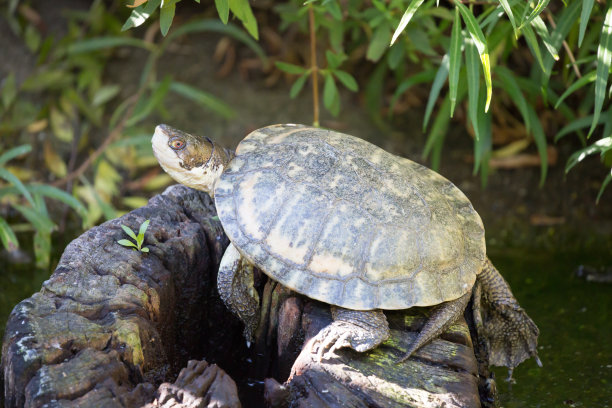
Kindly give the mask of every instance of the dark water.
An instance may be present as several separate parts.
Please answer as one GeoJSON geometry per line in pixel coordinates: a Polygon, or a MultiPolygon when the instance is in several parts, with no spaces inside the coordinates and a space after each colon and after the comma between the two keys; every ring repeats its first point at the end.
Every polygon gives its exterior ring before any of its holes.
{"type": "MultiPolygon", "coordinates": [[[[591,283],[575,275],[575,269],[579,264],[600,265],[612,265],[612,253],[599,256],[576,254],[531,254],[524,251],[490,253],[492,260],[510,283],[517,298],[540,328],[539,355],[545,367],[539,368],[532,359],[520,365],[514,372],[515,384],[509,384],[503,380],[507,374],[506,369],[496,369],[501,408],[529,407],[582,407],[589,408],[612,407],[612,284],[591,283]]],[[[0,327],[3,333],[7,317],[15,304],[39,290],[42,283],[50,274],[46,271],[21,268],[10,271],[4,268],[1,272],[0,299],[0,327]]]]}
{"type": "Polygon", "coordinates": [[[599,256],[576,254],[533,254],[518,252],[514,253],[496,253],[490,254],[493,261],[509,282],[516,296],[540,329],[538,353],[544,367],[540,369],[532,359],[517,367],[513,376],[516,382],[512,384],[506,383],[507,369],[495,369],[501,406],[505,408],[532,407],[574,407],[597,408],[612,407],[612,283],[592,283],[576,276],[575,271],[578,264],[612,266],[612,253],[599,256]]]}

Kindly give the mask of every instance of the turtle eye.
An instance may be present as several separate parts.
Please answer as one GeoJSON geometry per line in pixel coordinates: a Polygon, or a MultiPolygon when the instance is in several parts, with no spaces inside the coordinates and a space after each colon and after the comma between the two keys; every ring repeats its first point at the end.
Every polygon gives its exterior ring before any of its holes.
{"type": "Polygon", "coordinates": [[[174,150],[180,150],[184,148],[186,144],[183,140],[176,138],[178,139],[173,139],[169,141],[169,146],[174,150]]]}

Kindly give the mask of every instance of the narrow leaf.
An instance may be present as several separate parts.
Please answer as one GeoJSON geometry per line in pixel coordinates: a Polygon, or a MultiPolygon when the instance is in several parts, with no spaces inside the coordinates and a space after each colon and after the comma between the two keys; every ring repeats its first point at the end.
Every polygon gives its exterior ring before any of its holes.
{"type": "Polygon", "coordinates": [[[522,29],[523,34],[528,45],[532,51],[538,62],[543,72],[546,68],[542,56],[537,38],[531,26],[528,26],[524,26],[522,29]]]}
{"type": "Polygon", "coordinates": [[[23,155],[30,152],[32,150],[31,145],[21,145],[16,147],[12,148],[5,152],[0,155],[0,166],[11,160],[16,157],[23,155]]]}
{"type": "Polygon", "coordinates": [[[16,204],[11,205],[16,209],[37,229],[43,231],[52,231],[55,227],[55,225],[48,216],[43,213],[32,208],[16,204]]]}
{"type": "Polygon", "coordinates": [[[569,86],[557,101],[555,105],[556,110],[562,102],[566,98],[578,89],[581,88],[587,84],[595,81],[597,76],[597,71],[592,71],[582,77],[569,86]]]}
{"type": "Polygon", "coordinates": [[[252,37],[258,40],[258,29],[257,22],[255,18],[249,3],[248,0],[229,0],[229,8],[243,24],[246,29],[252,37]]]}
{"type": "Polygon", "coordinates": [[[335,108],[336,99],[339,99],[338,91],[336,86],[335,81],[332,75],[328,74],[325,79],[323,94],[324,105],[333,115],[335,111],[331,111],[335,108]]]}
{"type": "Polygon", "coordinates": [[[582,0],[582,9],[580,19],[579,38],[578,43],[579,48],[583,41],[586,29],[590,19],[589,19],[594,4],[594,0],[582,0]]]}
{"type": "Polygon", "coordinates": [[[149,225],[150,221],[150,220],[147,219],[141,224],[139,230],[138,237],[144,237],[144,235],[149,225]]]}
{"type": "Polygon", "coordinates": [[[532,127],[532,133],[540,158],[541,175],[540,180],[540,187],[543,185],[547,175],[548,165],[547,145],[546,141],[546,137],[537,114],[534,109],[530,104],[528,110],[530,116],[530,120],[532,127]]]}
{"type": "Polygon", "coordinates": [[[465,52],[466,62],[466,69],[468,89],[468,116],[475,134],[475,140],[478,141],[481,137],[479,132],[480,128],[478,124],[478,101],[480,89],[479,64],[479,59],[478,52],[471,38],[466,38],[466,48],[465,52]]]}
{"type": "Polygon", "coordinates": [[[133,230],[127,226],[126,226],[122,224],[121,227],[126,234],[135,240],[137,239],[137,237],[133,230]]]}
{"type": "Polygon", "coordinates": [[[148,49],[152,49],[152,45],[142,40],[135,38],[106,36],[108,37],[98,37],[75,42],[70,44],[67,49],[68,54],[75,54],[94,51],[122,46],[130,46],[148,49]]]}
{"type": "Polygon", "coordinates": [[[290,98],[294,98],[299,94],[303,87],[306,81],[309,77],[309,73],[305,73],[302,75],[295,81],[290,90],[290,98]]]}
{"type": "Polygon", "coordinates": [[[519,30],[523,29],[526,25],[530,24],[546,7],[550,1],[551,0],[539,0],[537,4],[534,8],[528,18],[524,20],[519,28],[519,30]]]}
{"type": "Polygon", "coordinates": [[[211,110],[221,116],[229,119],[235,116],[235,112],[234,109],[216,97],[208,93],[184,83],[178,82],[172,82],[170,86],[171,90],[197,103],[201,106],[211,110]]]}
{"type": "Polygon", "coordinates": [[[375,62],[379,60],[385,52],[389,44],[390,28],[388,24],[384,23],[378,26],[375,30],[370,41],[366,54],[366,58],[371,61],[375,62]]]}
{"type": "Polygon", "coordinates": [[[425,0],[412,0],[403,15],[398,26],[395,31],[392,37],[390,45],[393,45],[396,40],[401,33],[406,27],[414,15],[417,10],[422,4],[425,0]]]}
{"type": "Polygon", "coordinates": [[[358,91],[358,86],[357,82],[354,77],[350,74],[344,71],[339,70],[335,70],[334,72],[333,70],[333,75],[348,89],[354,92],[358,91]]]}
{"type": "Polygon", "coordinates": [[[65,191],[59,189],[50,185],[42,184],[31,184],[26,187],[30,192],[48,197],[59,201],[71,207],[82,217],[86,216],[87,211],[83,204],[76,198],[65,191]]]}
{"type": "Polygon", "coordinates": [[[215,0],[215,3],[217,11],[221,20],[224,24],[227,24],[229,19],[229,0],[215,0]]]}
{"type": "Polygon", "coordinates": [[[137,247],[135,243],[126,239],[122,239],[116,242],[120,244],[120,245],[128,247],[132,247],[136,248],[137,247]]]}
{"type": "Polygon", "coordinates": [[[435,103],[439,95],[441,89],[448,76],[449,68],[449,55],[445,54],[443,58],[440,66],[437,72],[429,94],[423,126],[423,131],[425,131],[435,103]]]}
{"type": "Polygon", "coordinates": [[[603,25],[601,37],[597,53],[597,67],[595,85],[595,99],[593,121],[587,137],[590,137],[596,126],[602,109],[605,97],[610,67],[612,60],[612,6],[607,10],[605,19],[603,25]]]}
{"type": "Polygon", "coordinates": [[[0,178],[5,180],[17,188],[21,194],[25,197],[32,207],[35,207],[35,204],[33,198],[30,193],[22,182],[12,173],[6,169],[0,167],[0,178]]]}
{"type": "MultiPolygon", "coordinates": [[[[579,16],[579,9],[581,2],[579,1],[573,1],[566,7],[562,11],[556,22],[557,26],[551,33],[550,37],[553,48],[559,50],[563,42],[570,30],[574,25],[574,23],[579,16]]],[[[544,60],[544,67],[542,81],[541,85],[542,89],[547,89],[549,78],[552,71],[552,67],[555,61],[552,55],[547,54],[544,60]]]]}
{"type": "Polygon", "coordinates": [[[574,166],[582,161],[587,157],[594,154],[599,153],[612,148],[612,136],[603,138],[592,144],[582,149],[578,150],[571,155],[567,162],[565,170],[566,173],[570,171],[574,166]]]}
{"type": "Polygon", "coordinates": [[[143,24],[160,5],[162,0],[150,0],[145,3],[133,9],[131,14],[124,24],[121,30],[124,31],[129,29],[133,27],[137,27],[143,24]]]}
{"type": "MultiPolygon", "coordinates": [[[[567,125],[560,130],[555,136],[554,141],[557,142],[566,135],[577,131],[580,129],[587,128],[591,126],[593,121],[593,115],[589,115],[572,121],[567,125]]],[[[607,118],[601,117],[598,122],[598,124],[605,123],[606,119],[607,118]]]]}
{"type": "Polygon", "coordinates": [[[544,22],[540,16],[538,16],[531,22],[531,26],[535,29],[535,31],[542,40],[545,47],[555,61],[559,60],[558,49],[554,47],[551,38],[544,22]]]}
{"type": "Polygon", "coordinates": [[[510,71],[506,66],[496,66],[495,73],[502,83],[501,88],[505,90],[511,98],[515,105],[521,113],[525,124],[526,130],[529,133],[531,129],[530,115],[528,111],[528,104],[515,78],[515,74],[510,71]]]}
{"type": "Polygon", "coordinates": [[[452,29],[450,48],[449,52],[450,56],[449,67],[449,96],[451,105],[450,106],[450,116],[453,117],[453,115],[457,97],[458,79],[461,66],[461,52],[463,38],[461,34],[461,17],[458,8],[455,8],[455,18],[452,29]]]}
{"type": "Polygon", "coordinates": [[[160,10],[160,30],[163,36],[166,36],[172,23],[175,14],[176,4],[179,0],[166,0],[160,10]]]}
{"type": "Polygon", "coordinates": [[[276,67],[283,71],[288,73],[291,74],[302,74],[307,71],[307,69],[303,67],[288,63],[279,61],[275,62],[276,67]]]}
{"type": "Polygon", "coordinates": [[[435,77],[436,73],[436,69],[427,69],[427,70],[420,72],[409,77],[404,80],[397,86],[390,104],[389,114],[391,114],[396,103],[400,96],[413,86],[417,84],[433,81],[435,77]]]}
{"type": "Polygon", "coordinates": [[[161,104],[163,99],[170,88],[171,82],[171,77],[168,76],[162,81],[157,84],[151,96],[145,99],[141,99],[134,110],[133,114],[126,123],[127,126],[132,126],[145,118],[152,113],[155,108],[161,104]]]}
{"type": "Polygon", "coordinates": [[[596,203],[598,204],[601,197],[603,193],[606,188],[610,183],[612,180],[612,169],[611,171],[606,177],[602,183],[596,199],[596,203]]]}
{"type": "Polygon", "coordinates": [[[8,223],[3,219],[5,218],[0,217],[0,240],[5,248],[9,251],[15,250],[19,247],[19,243],[15,234],[8,223]]]}
{"type": "Polygon", "coordinates": [[[2,103],[5,108],[7,108],[11,105],[15,98],[17,94],[17,89],[15,75],[13,71],[2,81],[2,89],[1,93],[2,103]]]}
{"type": "Polygon", "coordinates": [[[482,65],[485,80],[486,90],[486,95],[485,112],[487,112],[490,105],[492,94],[492,86],[490,60],[488,49],[485,37],[473,14],[468,8],[457,0],[453,0],[457,8],[458,7],[467,29],[475,44],[478,50],[482,65]]]}
{"type": "Polygon", "coordinates": [[[517,36],[518,30],[514,16],[510,5],[508,1],[509,0],[499,0],[501,5],[509,19],[511,23],[515,33],[515,37],[517,36]]]}

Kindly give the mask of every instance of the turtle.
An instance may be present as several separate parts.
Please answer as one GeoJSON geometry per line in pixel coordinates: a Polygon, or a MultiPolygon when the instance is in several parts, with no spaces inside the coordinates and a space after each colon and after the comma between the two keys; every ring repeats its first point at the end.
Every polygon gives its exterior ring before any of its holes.
{"type": "MultiPolygon", "coordinates": [[[[508,284],[487,257],[483,223],[467,197],[451,182],[436,172],[411,160],[394,155],[360,138],[330,130],[293,124],[272,125],[251,132],[238,145],[235,152],[224,148],[209,138],[195,135],[162,124],[156,127],[152,140],[154,153],[162,168],[175,180],[190,187],[207,192],[213,199],[220,221],[230,241],[220,263],[217,281],[219,294],[226,305],[245,324],[244,335],[250,341],[258,324],[259,298],[254,286],[253,267],[258,268],[274,280],[303,295],[330,305],[333,321],[315,336],[310,347],[319,360],[331,357],[338,348],[347,347],[363,352],[373,349],[389,338],[391,332],[383,311],[435,306],[423,328],[398,362],[406,360],[417,350],[441,334],[463,314],[474,289],[483,294],[490,307],[485,324],[485,338],[490,342],[490,364],[513,367],[531,356],[539,363],[536,349],[539,330],[515,299],[508,284]]],[[[483,321],[478,313],[477,323],[483,321]]]]}

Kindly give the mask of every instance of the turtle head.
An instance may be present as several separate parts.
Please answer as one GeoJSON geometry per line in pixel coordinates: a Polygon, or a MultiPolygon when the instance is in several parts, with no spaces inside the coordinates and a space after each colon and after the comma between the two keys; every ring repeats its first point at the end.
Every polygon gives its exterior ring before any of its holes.
{"type": "Polygon", "coordinates": [[[223,148],[206,137],[193,135],[160,123],[156,128],[152,140],[153,151],[162,168],[176,181],[189,187],[207,192],[212,196],[215,184],[230,160],[229,156],[223,148]]]}

